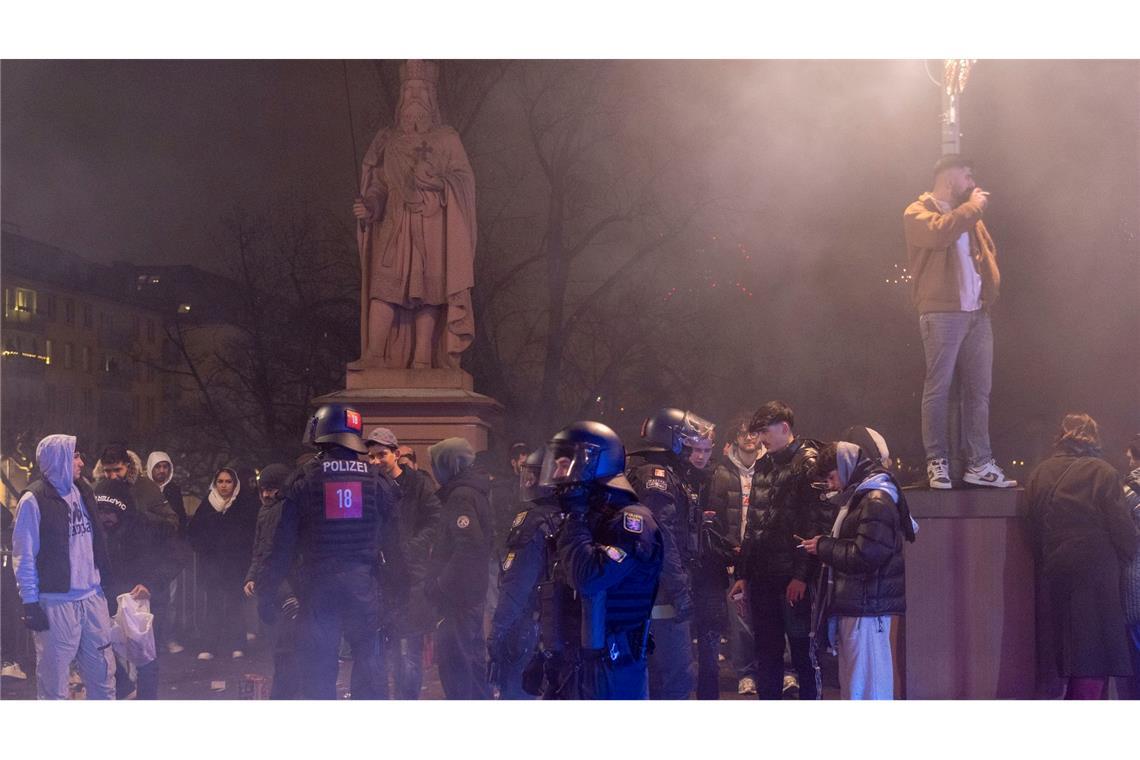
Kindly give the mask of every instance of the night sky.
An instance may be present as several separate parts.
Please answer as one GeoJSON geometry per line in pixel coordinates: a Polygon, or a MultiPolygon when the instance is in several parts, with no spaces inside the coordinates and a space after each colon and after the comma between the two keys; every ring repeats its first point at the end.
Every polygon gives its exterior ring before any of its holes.
{"type": "MultiPolygon", "coordinates": [[[[930,185],[929,170],[939,152],[939,95],[919,61],[663,62],[620,63],[635,108],[648,108],[678,146],[677,159],[707,177],[728,200],[696,228],[762,252],[749,277],[763,303],[740,319],[740,344],[774,346],[747,393],[711,404],[717,415],[776,396],[805,396],[806,424],[826,436],[853,422],[881,422],[910,451],[917,442],[916,378],[921,384],[921,343],[903,289],[883,282],[903,259],[902,208],[930,185]],[[826,391],[803,391],[804,372],[826,375],[826,391]],[[863,408],[867,418],[853,419],[852,407],[863,408]]],[[[294,200],[328,207],[349,218],[355,166],[341,61],[5,61],[1,69],[3,221],[27,235],[95,259],[225,266],[213,253],[218,217],[235,207],[259,210],[294,200]]],[[[975,158],[978,184],[994,193],[985,220],[997,244],[1004,292],[995,314],[996,358],[992,430],[999,458],[1036,453],[1009,449],[1036,447],[1066,409],[1085,409],[1100,419],[1112,447],[1140,428],[1137,286],[1140,282],[1140,77],[1135,61],[980,61],[964,97],[963,151],[975,158]]],[[[373,63],[355,60],[348,65],[357,158],[387,114],[381,112],[373,63]]],[[[513,128],[509,89],[493,97],[468,143],[478,181],[513,128]]]]}

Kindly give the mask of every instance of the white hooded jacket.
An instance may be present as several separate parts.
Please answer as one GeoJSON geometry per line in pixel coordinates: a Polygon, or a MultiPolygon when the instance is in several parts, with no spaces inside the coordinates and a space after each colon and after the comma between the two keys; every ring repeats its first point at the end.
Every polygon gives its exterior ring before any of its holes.
{"type": "Polygon", "coordinates": [[[41,601],[76,601],[92,595],[100,590],[100,574],[95,565],[92,532],[92,516],[87,513],[80,494],[73,481],[75,444],[77,440],[73,435],[48,435],[37,445],[36,458],[43,478],[53,486],[71,510],[71,528],[69,545],[70,589],[66,594],[40,594],[36,560],[40,547],[40,506],[32,493],[25,493],[20,500],[13,530],[13,566],[21,598],[25,604],[41,601]]]}

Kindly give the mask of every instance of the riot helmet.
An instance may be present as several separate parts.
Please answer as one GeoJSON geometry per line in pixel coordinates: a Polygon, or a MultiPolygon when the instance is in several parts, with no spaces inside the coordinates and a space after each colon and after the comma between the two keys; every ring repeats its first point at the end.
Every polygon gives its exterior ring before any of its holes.
{"type": "Polygon", "coordinates": [[[539,481],[542,474],[542,465],[546,448],[541,447],[529,454],[519,470],[519,497],[521,501],[536,502],[552,494],[552,489],[548,486],[540,486],[539,481]]]}
{"type": "Polygon", "coordinates": [[[303,442],[318,447],[322,444],[337,444],[358,453],[367,454],[367,447],[363,439],[363,418],[359,411],[347,405],[334,403],[321,406],[310,419],[303,442]]]}
{"type": "Polygon", "coordinates": [[[711,437],[716,426],[693,412],[667,407],[659,410],[644,420],[641,430],[641,437],[647,442],[680,456],[684,448],[690,446],[698,439],[707,439],[711,437]]]}
{"type": "Polygon", "coordinates": [[[545,446],[538,486],[554,489],[565,486],[597,484],[612,489],[635,493],[624,475],[625,461],[625,447],[616,433],[606,425],[593,421],[579,421],[568,426],[554,435],[545,446]]]}

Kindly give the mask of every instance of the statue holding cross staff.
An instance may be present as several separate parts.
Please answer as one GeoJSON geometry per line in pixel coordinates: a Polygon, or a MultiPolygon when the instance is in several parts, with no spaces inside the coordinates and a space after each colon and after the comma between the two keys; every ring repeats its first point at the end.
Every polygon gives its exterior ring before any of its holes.
{"type": "Polygon", "coordinates": [[[473,341],[474,331],[471,296],[476,229],[474,176],[457,132],[441,123],[437,94],[438,64],[410,59],[400,69],[401,88],[394,126],[379,130],[363,159],[359,193],[352,210],[361,223],[357,233],[362,268],[361,357],[348,369],[383,368],[410,369],[459,368],[460,355],[473,341]]]}

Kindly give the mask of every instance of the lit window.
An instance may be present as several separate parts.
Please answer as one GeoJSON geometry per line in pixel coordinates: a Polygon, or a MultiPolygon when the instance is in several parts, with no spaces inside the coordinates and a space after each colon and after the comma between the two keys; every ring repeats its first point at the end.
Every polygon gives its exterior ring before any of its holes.
{"type": "Polygon", "coordinates": [[[36,309],[36,291],[22,288],[16,288],[16,311],[27,313],[34,313],[36,309]]]}

